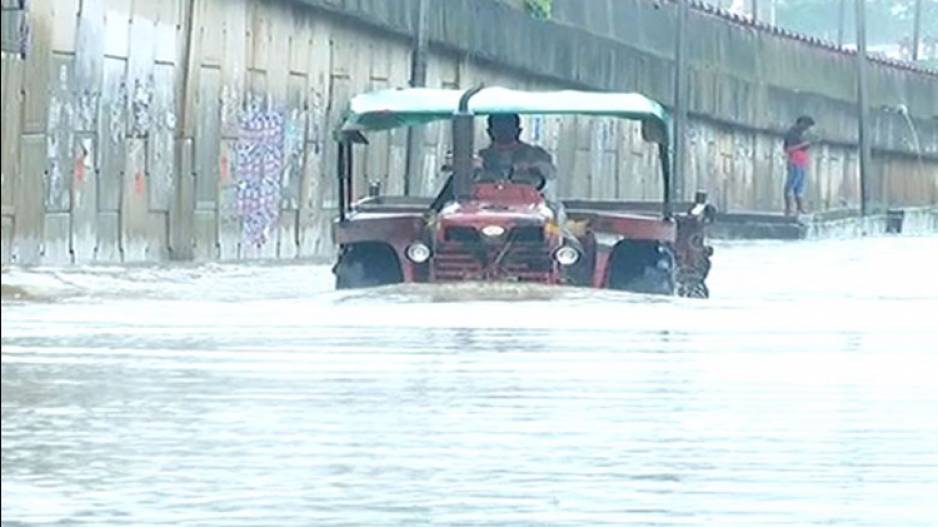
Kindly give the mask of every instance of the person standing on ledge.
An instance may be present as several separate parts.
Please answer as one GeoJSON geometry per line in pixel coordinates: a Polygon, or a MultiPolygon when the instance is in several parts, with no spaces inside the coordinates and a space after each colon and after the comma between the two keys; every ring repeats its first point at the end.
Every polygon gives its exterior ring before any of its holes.
{"type": "Polygon", "coordinates": [[[792,216],[792,201],[796,204],[798,214],[806,213],[803,206],[803,198],[807,168],[809,164],[809,150],[811,143],[805,136],[805,132],[815,124],[813,118],[806,116],[799,116],[792,127],[784,135],[784,147],[787,158],[787,175],[784,187],[785,201],[785,216],[792,216]]]}

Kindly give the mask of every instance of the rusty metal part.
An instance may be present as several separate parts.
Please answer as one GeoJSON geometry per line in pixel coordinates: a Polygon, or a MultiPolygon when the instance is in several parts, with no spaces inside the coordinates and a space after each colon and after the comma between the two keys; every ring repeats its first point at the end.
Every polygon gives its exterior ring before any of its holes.
{"type": "Polygon", "coordinates": [[[689,214],[678,217],[677,239],[674,245],[674,250],[677,262],[676,277],[678,296],[697,298],[709,298],[709,291],[706,284],[706,279],[710,271],[713,248],[705,244],[705,230],[706,224],[703,217],[689,214]]]}

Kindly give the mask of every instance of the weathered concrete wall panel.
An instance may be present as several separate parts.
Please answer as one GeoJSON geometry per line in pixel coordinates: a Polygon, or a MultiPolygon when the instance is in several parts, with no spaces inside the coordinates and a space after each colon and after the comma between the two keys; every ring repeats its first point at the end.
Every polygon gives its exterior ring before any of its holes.
{"type": "Polygon", "coordinates": [[[52,51],[52,35],[53,15],[51,2],[41,2],[32,4],[26,15],[29,30],[29,51],[24,61],[23,79],[31,86],[37,88],[25,91],[23,122],[23,133],[43,133],[47,130],[46,123],[49,108],[48,97],[48,91],[44,89],[50,83],[52,51]]]}
{"type": "Polygon", "coordinates": [[[20,172],[14,182],[14,191],[15,216],[13,222],[14,229],[12,247],[10,253],[11,262],[26,265],[37,264],[41,262],[43,242],[43,219],[44,215],[43,188],[46,154],[46,137],[42,134],[23,135],[20,141],[20,172]]]}
{"type": "Polygon", "coordinates": [[[23,62],[11,54],[4,51],[0,57],[0,98],[3,102],[3,118],[0,122],[0,204],[2,204],[2,217],[6,218],[12,230],[12,218],[15,213],[15,202],[16,182],[21,172],[19,151],[20,137],[22,132],[23,90],[23,62]]]}
{"type": "Polygon", "coordinates": [[[126,72],[126,59],[106,57],[103,64],[103,81],[99,107],[100,114],[98,120],[98,164],[99,168],[97,205],[100,212],[116,212],[119,208],[122,176],[124,169],[126,133],[127,95],[125,76],[126,72]]]}

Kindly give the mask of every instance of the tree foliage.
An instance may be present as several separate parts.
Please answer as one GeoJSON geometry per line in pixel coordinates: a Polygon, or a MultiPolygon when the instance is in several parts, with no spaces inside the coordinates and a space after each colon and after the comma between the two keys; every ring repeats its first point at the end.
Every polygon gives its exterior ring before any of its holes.
{"type": "Polygon", "coordinates": [[[525,6],[529,14],[530,14],[536,18],[545,19],[551,18],[552,12],[552,0],[525,0],[525,6]]]}
{"type": "MultiPolygon", "coordinates": [[[[777,0],[776,9],[776,20],[778,25],[797,31],[833,41],[837,41],[841,0],[777,0]]],[[[869,45],[892,44],[911,38],[916,0],[866,0],[867,37],[869,45]]],[[[922,37],[938,38],[938,0],[922,0],[922,37]]],[[[855,43],[855,7],[854,0],[845,0],[844,43],[855,43]]]]}

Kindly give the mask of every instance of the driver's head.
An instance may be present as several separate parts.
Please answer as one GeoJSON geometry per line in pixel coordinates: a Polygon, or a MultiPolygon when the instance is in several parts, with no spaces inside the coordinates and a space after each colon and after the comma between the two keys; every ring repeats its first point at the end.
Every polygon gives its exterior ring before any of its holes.
{"type": "Polygon", "coordinates": [[[512,114],[493,114],[488,117],[488,133],[491,139],[494,143],[503,144],[511,143],[517,141],[522,130],[520,124],[520,118],[518,114],[510,113],[512,114]]]}

